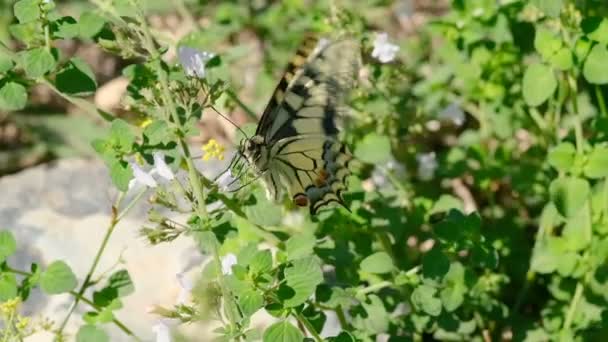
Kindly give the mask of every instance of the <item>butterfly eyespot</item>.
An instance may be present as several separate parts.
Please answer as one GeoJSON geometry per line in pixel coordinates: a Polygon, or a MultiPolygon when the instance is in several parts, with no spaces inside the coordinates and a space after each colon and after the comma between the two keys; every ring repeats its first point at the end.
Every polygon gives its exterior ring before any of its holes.
{"type": "Polygon", "coordinates": [[[314,182],[317,188],[318,187],[323,187],[327,185],[327,181],[329,177],[329,175],[326,170],[322,169],[319,173],[317,178],[316,178],[314,182]]]}
{"type": "Polygon", "coordinates": [[[297,206],[303,207],[307,206],[309,201],[307,196],[303,194],[298,194],[294,196],[293,201],[297,206]]]}

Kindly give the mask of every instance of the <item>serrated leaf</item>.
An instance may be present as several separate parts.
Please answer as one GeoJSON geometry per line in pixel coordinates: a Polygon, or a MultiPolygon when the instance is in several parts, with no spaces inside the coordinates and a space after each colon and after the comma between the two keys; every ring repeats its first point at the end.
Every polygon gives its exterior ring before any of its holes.
{"type": "Polygon", "coordinates": [[[360,265],[361,270],[370,273],[379,274],[391,272],[395,268],[391,257],[385,252],[377,252],[363,259],[360,265]]]}
{"type": "Polygon", "coordinates": [[[316,239],[314,235],[305,233],[303,234],[298,234],[291,237],[287,240],[286,244],[287,260],[289,261],[297,259],[311,255],[313,253],[313,249],[316,243],[316,239]]]}
{"type": "Polygon", "coordinates": [[[450,268],[443,281],[445,287],[440,292],[440,298],[444,307],[447,312],[452,312],[458,308],[464,301],[464,299],[467,289],[465,282],[465,271],[463,265],[457,262],[450,264],[450,268]]]}
{"type": "Polygon", "coordinates": [[[437,243],[429,252],[425,253],[422,259],[422,268],[423,274],[426,278],[433,279],[439,279],[443,277],[450,269],[450,262],[447,256],[441,251],[441,250],[437,243]]]}
{"type": "Polygon", "coordinates": [[[0,303],[17,297],[18,292],[17,281],[14,274],[4,272],[6,273],[0,273],[0,303]]]}
{"type": "Polygon", "coordinates": [[[538,106],[545,102],[555,91],[557,87],[557,81],[552,69],[542,64],[531,64],[526,70],[523,79],[523,95],[526,103],[531,106],[538,106]]]}
{"type": "Polygon", "coordinates": [[[92,325],[82,325],[78,331],[76,337],[76,342],[104,342],[109,341],[108,335],[102,330],[96,326],[92,325]]]}
{"type": "Polygon", "coordinates": [[[565,178],[560,178],[553,181],[550,186],[550,196],[552,201],[560,214],[567,218],[574,217],[587,201],[590,190],[589,183],[584,179],[573,177],[569,177],[565,178]]]}
{"type": "Polygon", "coordinates": [[[249,205],[244,208],[246,214],[249,221],[260,226],[269,227],[281,225],[282,215],[282,207],[272,201],[268,200],[261,190],[255,193],[255,202],[253,205],[249,205]]]}
{"type": "Polygon", "coordinates": [[[108,278],[108,282],[106,286],[111,288],[116,289],[118,297],[123,297],[132,294],[135,290],[134,285],[127,270],[123,269],[124,270],[119,270],[115,272],[108,278]]]}
{"type": "Polygon", "coordinates": [[[596,179],[601,178],[608,176],[608,147],[598,146],[593,150],[588,157],[584,170],[585,175],[590,178],[596,179]]]}
{"type": "Polygon", "coordinates": [[[375,133],[370,133],[363,138],[356,146],[354,152],[355,157],[364,162],[372,164],[382,164],[387,162],[392,158],[390,141],[388,137],[383,135],[379,135],[375,133]]]}
{"type": "Polygon", "coordinates": [[[269,250],[262,250],[257,252],[251,260],[249,264],[250,270],[253,274],[261,274],[271,271],[273,263],[272,254],[269,250]]]}
{"type": "Polygon", "coordinates": [[[44,47],[40,47],[25,51],[20,54],[20,58],[23,69],[25,70],[28,76],[32,78],[36,78],[40,77],[44,75],[48,72],[54,69],[56,62],[55,57],[48,51],[44,47]]]}
{"type": "Polygon", "coordinates": [[[0,264],[5,261],[6,258],[16,252],[16,241],[13,235],[10,231],[4,230],[0,232],[0,264]]]}
{"type": "Polygon", "coordinates": [[[261,294],[254,290],[249,290],[242,293],[239,297],[238,301],[239,303],[239,307],[242,311],[244,315],[248,317],[252,315],[264,306],[264,299],[261,294]]]}
{"type": "Polygon", "coordinates": [[[284,301],[284,307],[294,307],[303,303],[314,293],[316,288],[323,280],[323,275],[320,266],[314,257],[307,257],[293,261],[291,266],[287,267],[284,271],[287,286],[288,286],[295,292],[292,297],[289,298],[284,301]]]}
{"type": "Polygon", "coordinates": [[[0,89],[0,109],[8,111],[14,111],[24,109],[27,103],[27,92],[26,88],[22,85],[18,83],[14,82],[6,82],[0,89]]]}
{"type": "Polygon", "coordinates": [[[411,296],[412,303],[417,310],[420,310],[432,316],[439,316],[442,310],[442,305],[441,300],[435,297],[437,289],[428,285],[419,285],[413,292],[411,296]]]}
{"type": "Polygon", "coordinates": [[[18,19],[20,23],[25,23],[38,20],[41,14],[40,9],[40,0],[20,0],[14,4],[14,16],[18,19]]]}
{"type": "Polygon", "coordinates": [[[69,266],[65,262],[58,260],[50,264],[41,274],[40,283],[41,289],[48,294],[55,294],[64,293],[72,290],[76,287],[77,283],[76,277],[69,266]]]}
{"type": "Polygon", "coordinates": [[[144,128],[143,134],[147,141],[151,145],[155,145],[168,142],[171,138],[171,132],[166,122],[159,120],[155,120],[144,128]]]}
{"type": "Polygon", "coordinates": [[[127,162],[116,160],[110,164],[109,167],[110,176],[113,184],[117,187],[117,189],[124,192],[128,190],[130,180],[133,179],[133,173],[127,162]]]}
{"type": "Polygon", "coordinates": [[[573,144],[568,142],[564,142],[553,148],[549,151],[548,156],[548,163],[552,166],[558,171],[565,172],[569,170],[573,164],[575,157],[576,153],[576,149],[573,144]]]}
{"type": "Polygon", "coordinates": [[[583,75],[587,81],[593,84],[604,84],[608,83],[608,68],[606,68],[606,61],[608,61],[608,50],[605,44],[598,44],[593,47],[586,60],[583,69],[583,75]]]}
{"type": "Polygon", "coordinates": [[[73,38],[77,36],[79,32],[79,25],[73,17],[67,16],[58,19],[52,23],[52,27],[53,35],[58,38],[69,39],[73,38]]]}
{"type": "Polygon", "coordinates": [[[97,89],[97,84],[94,73],[88,64],[80,58],[74,57],[56,75],[55,82],[56,87],[61,91],[68,94],[79,95],[89,95],[97,89]]]}
{"type": "Polygon", "coordinates": [[[29,46],[41,43],[44,36],[40,26],[38,22],[27,22],[29,23],[15,24],[9,26],[9,31],[12,36],[29,46]]]}
{"type": "Polygon", "coordinates": [[[263,338],[263,342],[301,342],[304,340],[304,336],[301,331],[290,323],[286,321],[281,321],[271,325],[264,331],[263,338]]]}
{"type": "Polygon", "coordinates": [[[125,121],[121,119],[114,119],[111,124],[109,140],[112,146],[119,151],[127,153],[131,151],[133,143],[135,142],[135,136],[132,131],[130,125],[125,121]]]}
{"type": "Polygon", "coordinates": [[[377,334],[384,333],[388,330],[390,318],[382,301],[377,295],[372,294],[368,296],[368,301],[362,302],[361,305],[365,311],[363,315],[358,315],[353,318],[353,326],[360,330],[370,334],[377,334]]]}
{"type": "Polygon", "coordinates": [[[100,32],[103,28],[106,22],[105,18],[102,17],[93,12],[85,12],[80,16],[79,21],[80,32],[79,33],[81,37],[86,38],[92,38],[100,32]]]}
{"type": "Polygon", "coordinates": [[[544,59],[547,60],[555,54],[561,48],[563,44],[561,40],[557,35],[550,31],[542,27],[538,27],[535,34],[534,43],[535,48],[544,59]]]}

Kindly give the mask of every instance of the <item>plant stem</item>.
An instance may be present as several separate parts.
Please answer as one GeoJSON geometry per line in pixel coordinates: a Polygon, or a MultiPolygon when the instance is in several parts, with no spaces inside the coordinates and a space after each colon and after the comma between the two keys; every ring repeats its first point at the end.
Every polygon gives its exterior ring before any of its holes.
{"type": "Polygon", "coordinates": [[[600,110],[600,111],[604,117],[608,117],[608,112],[602,90],[600,85],[596,85],[595,88],[596,95],[600,110]]]}
{"type": "Polygon", "coordinates": [[[579,303],[582,296],[584,287],[580,280],[577,284],[574,295],[571,302],[567,312],[563,327],[562,326],[562,331],[566,331],[569,330],[577,308],[579,303]]]}
{"type": "MultiPolygon", "coordinates": [[[[98,265],[102,255],[115,228],[119,221],[118,207],[124,197],[124,193],[120,193],[115,203],[112,208],[112,213],[109,225],[104,236],[101,244],[88,271],[84,281],[81,286],[65,317],[56,333],[57,337],[61,335],[77,305],[83,296],[87,288],[92,285],[91,280],[98,265]]],[[[134,205],[141,197],[141,193],[130,202],[120,214],[121,219],[134,205]]]]}
{"type": "Polygon", "coordinates": [[[225,93],[233,100],[234,100],[239,107],[244,110],[247,115],[251,120],[256,121],[258,120],[257,116],[254,111],[250,109],[247,105],[244,104],[234,92],[233,90],[229,89],[227,89],[225,93]]]}
{"type": "Polygon", "coordinates": [[[323,340],[321,336],[317,333],[315,329],[306,317],[305,317],[300,313],[294,313],[294,315],[300,324],[301,324],[306,327],[306,329],[313,337],[317,342],[322,342],[323,340]]]}
{"type": "Polygon", "coordinates": [[[583,149],[584,140],[583,135],[582,122],[579,111],[578,105],[578,101],[577,94],[578,96],[576,80],[573,76],[569,76],[568,81],[570,89],[570,93],[574,114],[575,135],[577,152],[582,155],[583,149]]]}
{"type": "Polygon", "coordinates": [[[356,296],[366,295],[366,294],[380,290],[384,288],[394,286],[393,282],[389,281],[384,281],[377,283],[364,288],[357,291],[356,296]]]}
{"type": "MultiPolygon", "coordinates": [[[[166,74],[161,65],[161,56],[155,44],[154,40],[143,11],[139,10],[137,15],[142,31],[142,43],[153,59],[158,59],[158,63],[154,63],[156,67],[156,72],[158,76],[162,99],[169,112],[170,116],[177,128],[181,131],[182,127],[173,97],[169,88],[169,83],[166,74]]],[[[194,208],[205,229],[208,218],[205,195],[200,176],[194,165],[188,146],[183,137],[178,136],[178,140],[186,163],[189,179],[196,202],[194,208]]],[[[235,309],[236,305],[225,283],[222,272],[218,272],[218,280],[223,298],[228,309],[226,311],[230,325],[231,331],[235,331],[236,319],[235,309]]],[[[218,270],[221,270],[221,263],[216,245],[213,254],[214,262],[218,270]]],[[[137,8],[141,8],[136,0],[131,1],[137,8]]]]}
{"type": "Polygon", "coordinates": [[[98,108],[92,103],[83,99],[71,96],[62,92],[56,88],[54,84],[46,78],[44,76],[37,81],[45,85],[58,95],[82,110],[85,112],[97,117],[101,116],[104,120],[108,120],[117,116],[112,113],[102,110],[98,108]]]}

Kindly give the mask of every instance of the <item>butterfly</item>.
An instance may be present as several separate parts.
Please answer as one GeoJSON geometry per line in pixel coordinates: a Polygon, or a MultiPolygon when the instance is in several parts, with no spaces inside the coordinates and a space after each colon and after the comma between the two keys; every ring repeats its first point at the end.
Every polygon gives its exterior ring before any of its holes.
{"type": "Polygon", "coordinates": [[[348,209],[344,203],[342,194],[346,189],[346,178],[350,175],[349,166],[352,158],[346,147],[337,140],[338,129],[336,125],[336,118],[344,108],[344,101],[349,91],[353,86],[359,69],[360,49],[358,42],[352,38],[342,38],[331,42],[311,36],[307,36],[287,68],[262,115],[254,135],[243,142],[239,148],[238,155],[244,158],[256,177],[261,179],[265,186],[268,197],[277,201],[286,191],[296,206],[309,207],[311,215],[316,214],[318,210],[332,202],[336,202],[348,209]]]}

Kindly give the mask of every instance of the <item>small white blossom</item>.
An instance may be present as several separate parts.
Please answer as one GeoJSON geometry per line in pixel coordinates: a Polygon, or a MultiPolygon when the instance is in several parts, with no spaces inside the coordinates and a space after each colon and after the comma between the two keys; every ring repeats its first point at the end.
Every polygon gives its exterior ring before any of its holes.
{"type": "Polygon", "coordinates": [[[377,33],[373,43],[373,47],[372,56],[377,59],[383,63],[387,63],[395,60],[396,54],[399,50],[399,46],[393,44],[388,41],[388,34],[383,32],[384,33],[377,33]]]}
{"type": "Polygon", "coordinates": [[[205,69],[207,62],[212,59],[215,55],[212,53],[204,51],[200,51],[196,49],[184,46],[180,46],[178,50],[178,56],[179,60],[188,76],[195,76],[199,78],[204,78],[206,70],[205,69]]]}
{"type": "Polygon", "coordinates": [[[155,325],[152,326],[152,331],[155,333],[156,337],[155,341],[158,342],[171,342],[170,328],[169,327],[165,321],[161,319],[157,321],[155,325]]]}
{"type": "Polygon", "coordinates": [[[178,295],[177,304],[181,304],[185,303],[190,295],[190,293],[194,287],[194,284],[183,274],[185,273],[177,273],[176,277],[180,286],[181,287],[180,292],[178,295]]]}
{"type": "Polygon", "coordinates": [[[426,181],[431,180],[434,176],[435,170],[437,169],[438,165],[435,152],[428,153],[418,154],[416,158],[418,162],[418,177],[422,180],[426,181]]]}
{"type": "Polygon", "coordinates": [[[158,184],[153,177],[153,170],[149,172],[145,172],[140,166],[135,163],[131,163],[131,168],[133,172],[134,177],[129,184],[129,188],[132,188],[139,184],[141,184],[150,187],[157,187],[158,184]]]}
{"type": "Polygon", "coordinates": [[[227,275],[233,274],[232,273],[232,266],[236,264],[237,264],[237,259],[236,255],[230,253],[221,258],[221,268],[222,274],[227,275]]]}
{"type": "Polygon", "coordinates": [[[165,179],[170,181],[174,179],[175,177],[173,173],[165,161],[164,154],[158,151],[153,154],[154,164],[154,168],[159,175],[165,179]]]}
{"type": "Polygon", "coordinates": [[[452,103],[446,107],[438,114],[438,118],[442,120],[449,120],[453,122],[455,126],[460,126],[464,123],[465,119],[465,115],[463,111],[457,103],[452,103]]]}

